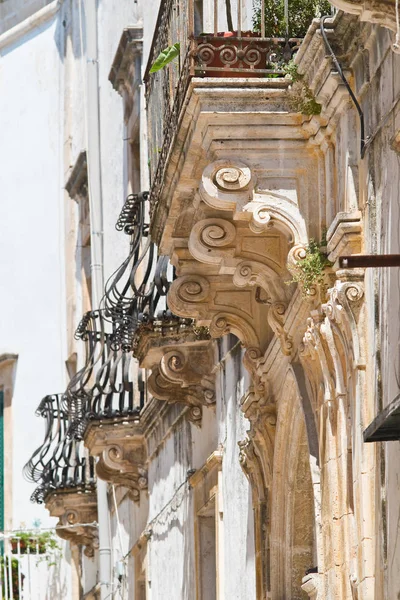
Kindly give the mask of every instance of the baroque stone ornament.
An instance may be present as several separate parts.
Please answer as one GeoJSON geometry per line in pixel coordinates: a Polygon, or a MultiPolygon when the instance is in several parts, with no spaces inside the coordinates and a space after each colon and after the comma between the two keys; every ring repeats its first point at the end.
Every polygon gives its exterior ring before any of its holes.
{"type": "MultiPolygon", "coordinates": [[[[215,385],[213,371],[214,359],[213,344],[209,341],[186,343],[178,347],[166,346],[160,350],[152,352],[145,362],[146,368],[151,369],[151,374],[148,379],[148,389],[155,398],[169,402],[177,402],[185,404],[191,408],[205,406],[212,406],[215,402],[215,385]]],[[[198,422],[201,418],[201,410],[192,411],[192,418],[198,422]]]]}
{"type": "Polygon", "coordinates": [[[283,353],[289,357],[293,348],[293,341],[285,329],[287,310],[294,288],[284,283],[291,278],[287,265],[289,252],[293,244],[304,247],[307,242],[307,232],[297,204],[293,203],[294,192],[279,189],[290,183],[264,178],[262,188],[256,188],[256,178],[249,166],[239,160],[221,159],[210,164],[204,169],[199,190],[201,201],[199,212],[203,217],[193,222],[188,234],[187,245],[181,240],[174,247],[171,260],[176,267],[178,277],[171,285],[168,296],[168,303],[174,313],[183,317],[196,319],[197,323],[208,327],[212,337],[218,338],[229,333],[236,335],[246,348],[256,348],[263,355],[274,336],[278,338],[283,353]],[[276,191],[268,190],[270,184],[276,191]]]}
{"type": "Polygon", "coordinates": [[[131,499],[136,502],[140,502],[140,492],[147,489],[146,448],[143,432],[138,417],[136,420],[112,421],[108,420],[101,422],[91,421],[86,429],[84,441],[92,456],[97,456],[96,472],[98,477],[112,484],[127,488],[131,499]]]}
{"type": "Polygon", "coordinates": [[[87,557],[92,558],[98,546],[97,505],[97,497],[95,491],[80,493],[68,491],[69,492],[58,491],[57,493],[49,494],[46,499],[46,506],[51,516],[59,518],[56,528],[56,532],[59,537],[73,544],[84,547],[84,553],[87,557]]]}

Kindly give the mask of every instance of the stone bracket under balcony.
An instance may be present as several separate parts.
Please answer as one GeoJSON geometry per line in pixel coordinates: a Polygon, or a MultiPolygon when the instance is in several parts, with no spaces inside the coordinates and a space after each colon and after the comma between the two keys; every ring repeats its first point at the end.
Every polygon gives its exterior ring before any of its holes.
{"type": "Polygon", "coordinates": [[[134,420],[125,420],[107,419],[100,421],[90,421],[85,431],[84,442],[91,455],[97,457],[96,470],[97,476],[111,484],[127,488],[131,499],[136,502],[140,502],[140,492],[147,489],[147,476],[146,459],[147,455],[144,435],[138,417],[134,420]]]}
{"type": "Polygon", "coordinates": [[[156,398],[170,403],[177,402],[185,404],[191,407],[196,406],[212,406],[215,402],[215,377],[213,373],[214,359],[213,343],[210,340],[174,345],[167,342],[164,347],[151,350],[143,362],[143,366],[152,370],[148,382],[148,390],[156,398]]]}
{"type": "Polygon", "coordinates": [[[79,546],[83,546],[85,555],[92,558],[98,546],[97,507],[97,498],[96,491],[92,490],[88,492],[77,492],[73,490],[62,490],[47,495],[45,503],[47,509],[49,510],[50,516],[60,518],[56,527],[57,535],[61,538],[79,546]]]}

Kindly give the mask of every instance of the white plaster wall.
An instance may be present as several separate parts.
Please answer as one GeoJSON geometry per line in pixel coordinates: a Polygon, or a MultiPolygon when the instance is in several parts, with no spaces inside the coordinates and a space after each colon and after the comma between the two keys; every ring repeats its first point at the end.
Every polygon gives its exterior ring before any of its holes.
{"type": "Polygon", "coordinates": [[[223,564],[224,598],[235,600],[256,600],[255,577],[254,536],[254,520],[250,485],[240,466],[238,442],[244,439],[249,425],[240,408],[240,401],[248,387],[248,377],[243,364],[243,350],[232,335],[221,340],[222,354],[226,354],[217,372],[216,384],[217,404],[217,418],[219,429],[219,443],[223,450],[222,489],[223,503],[223,549],[224,555],[223,564]]]}
{"type": "Polygon", "coordinates": [[[13,401],[13,520],[14,528],[24,522],[28,527],[36,517],[44,523],[49,523],[48,513],[42,507],[30,503],[29,499],[34,487],[23,479],[22,468],[34,450],[43,442],[44,422],[33,414],[43,395],[63,391],[66,383],[62,361],[65,331],[62,190],[63,186],[61,121],[63,108],[63,66],[60,51],[62,36],[60,16],[56,17],[19,39],[11,46],[2,49],[0,63],[0,162],[1,166],[0,181],[1,216],[0,221],[0,278],[2,290],[0,297],[0,353],[9,352],[19,354],[13,401]]]}
{"type": "MultiPolygon", "coordinates": [[[[150,600],[189,600],[195,598],[195,556],[193,491],[187,483],[188,469],[200,469],[212,453],[218,449],[223,451],[222,476],[222,537],[219,556],[219,577],[222,581],[223,597],[241,600],[255,600],[255,588],[253,514],[250,487],[246,478],[240,467],[238,441],[244,438],[248,424],[240,411],[240,400],[248,384],[242,361],[242,349],[233,336],[228,336],[218,343],[216,360],[221,362],[216,374],[217,392],[216,409],[204,409],[201,428],[190,423],[184,415],[178,419],[168,435],[155,449],[154,440],[161,434],[155,434],[150,444],[151,452],[148,468],[148,505],[142,501],[146,493],[142,492],[140,506],[136,506],[127,499],[119,500],[120,542],[115,513],[112,517],[113,561],[114,566],[122,552],[126,554],[146,529],[150,534],[147,544],[147,579],[150,600]]],[[[181,407],[172,404],[169,424],[178,417],[181,407]]],[[[130,572],[128,579],[132,595],[133,578],[130,572]]]]}
{"type": "MultiPolygon", "coordinates": [[[[374,254],[399,253],[400,197],[400,156],[391,147],[391,139],[400,127],[400,109],[394,103],[400,98],[400,57],[391,51],[391,34],[383,28],[373,27],[364,61],[357,63],[355,76],[360,85],[366,76],[363,66],[368,57],[370,82],[361,104],[365,112],[366,134],[375,136],[366,156],[360,178],[364,183],[367,200],[365,208],[366,222],[365,231],[366,246],[364,252],[374,254]],[[389,114],[382,128],[382,119],[389,114]]],[[[366,296],[368,311],[367,359],[371,368],[368,388],[372,393],[362,400],[365,420],[362,425],[363,430],[382,408],[388,405],[400,392],[400,339],[399,306],[400,289],[399,268],[368,270],[366,274],[366,296]]],[[[400,593],[400,548],[399,541],[400,489],[400,451],[398,442],[389,442],[385,444],[364,447],[364,451],[376,452],[381,464],[380,472],[376,474],[376,506],[371,506],[370,511],[376,510],[378,531],[376,555],[377,598],[398,598],[400,593]],[[382,595],[381,579],[385,580],[385,588],[382,595]]]]}

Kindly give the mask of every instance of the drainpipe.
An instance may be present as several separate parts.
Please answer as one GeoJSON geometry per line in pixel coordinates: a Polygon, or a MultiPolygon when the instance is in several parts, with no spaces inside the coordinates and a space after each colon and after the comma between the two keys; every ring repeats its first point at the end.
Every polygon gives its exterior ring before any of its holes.
{"type": "MultiPolygon", "coordinates": [[[[103,261],[103,217],[100,142],[99,96],[98,55],[97,20],[97,0],[85,0],[86,24],[86,58],[87,100],[86,107],[88,180],[90,211],[91,267],[92,307],[99,307],[104,288],[103,261]]],[[[101,479],[97,479],[97,498],[99,545],[99,564],[100,598],[104,600],[110,597],[111,589],[111,553],[110,522],[108,506],[107,483],[101,479]]]]}

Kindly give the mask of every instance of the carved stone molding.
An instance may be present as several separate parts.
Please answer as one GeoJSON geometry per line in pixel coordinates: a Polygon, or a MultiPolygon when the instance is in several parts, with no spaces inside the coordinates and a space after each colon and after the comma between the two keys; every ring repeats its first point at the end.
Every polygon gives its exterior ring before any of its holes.
{"type": "Polygon", "coordinates": [[[362,250],[362,215],[360,211],[355,211],[351,212],[338,212],[327,232],[327,241],[328,259],[333,263],[337,260],[339,256],[344,255],[359,254],[362,250]]]}
{"type": "Polygon", "coordinates": [[[46,498],[46,506],[51,516],[60,518],[56,527],[57,535],[73,544],[85,547],[84,552],[87,557],[93,557],[95,551],[98,547],[98,531],[97,524],[93,525],[97,520],[97,497],[95,491],[85,492],[76,492],[72,490],[68,490],[50,494],[46,498]]]}
{"type": "Polygon", "coordinates": [[[328,301],[317,311],[312,311],[304,338],[304,344],[300,356],[309,376],[310,382],[314,381],[317,390],[319,384],[323,386],[325,400],[332,400],[338,396],[346,394],[347,390],[347,382],[354,368],[365,368],[365,351],[360,345],[361,336],[359,329],[364,294],[363,285],[363,270],[355,270],[352,272],[338,271],[336,276],[346,278],[337,280],[334,287],[328,290],[328,301]]]}
{"type": "Polygon", "coordinates": [[[256,349],[262,356],[275,334],[279,341],[284,355],[289,356],[293,351],[293,341],[285,328],[286,311],[295,287],[286,284],[291,278],[288,268],[288,258],[292,253],[291,247],[304,248],[308,238],[304,222],[299,210],[295,183],[285,178],[262,177],[259,181],[251,168],[241,160],[221,159],[210,164],[203,170],[199,192],[204,217],[193,223],[184,244],[182,239],[173,247],[172,262],[176,265],[178,277],[169,288],[169,305],[174,313],[187,318],[195,318],[200,325],[208,326],[212,337],[220,337],[228,333],[236,334],[246,348],[256,349]]]}
{"type": "Polygon", "coordinates": [[[89,422],[85,432],[84,442],[92,456],[97,456],[96,472],[98,477],[112,484],[127,488],[131,499],[136,502],[140,502],[140,492],[147,489],[147,475],[146,460],[147,456],[145,440],[140,422],[136,420],[117,421],[113,420],[95,421],[89,422]]]}
{"type": "Polygon", "coordinates": [[[85,150],[80,152],[67,181],[65,187],[68,192],[70,197],[78,201],[87,197],[87,187],[88,183],[87,174],[87,155],[85,150]]]}
{"type": "Polygon", "coordinates": [[[133,110],[135,98],[141,78],[140,72],[143,41],[143,27],[129,27],[123,30],[119,43],[111,68],[109,75],[109,80],[117,92],[123,97],[124,103],[124,117],[127,122],[133,110]]]}
{"type": "MultiPolygon", "coordinates": [[[[173,345],[166,340],[165,346],[152,348],[140,365],[151,370],[151,374],[148,379],[148,390],[155,398],[169,402],[179,402],[193,407],[209,406],[215,404],[215,387],[214,376],[212,372],[214,364],[214,353],[213,344],[211,340],[189,342],[179,345],[173,345]]],[[[194,411],[193,416],[198,415],[198,421],[201,417],[201,411],[194,411]]]]}
{"type": "MultiPolygon", "coordinates": [[[[396,0],[332,0],[332,3],[335,7],[344,12],[359,16],[360,20],[372,23],[378,24],[391,30],[396,32],[397,28],[396,21],[396,0]]],[[[396,53],[400,53],[400,47],[393,45],[393,49],[396,53]]]]}
{"type": "Polygon", "coordinates": [[[303,577],[302,583],[302,587],[301,585],[302,590],[306,592],[311,600],[318,600],[319,596],[319,593],[321,585],[321,576],[317,573],[310,573],[303,577]]]}

